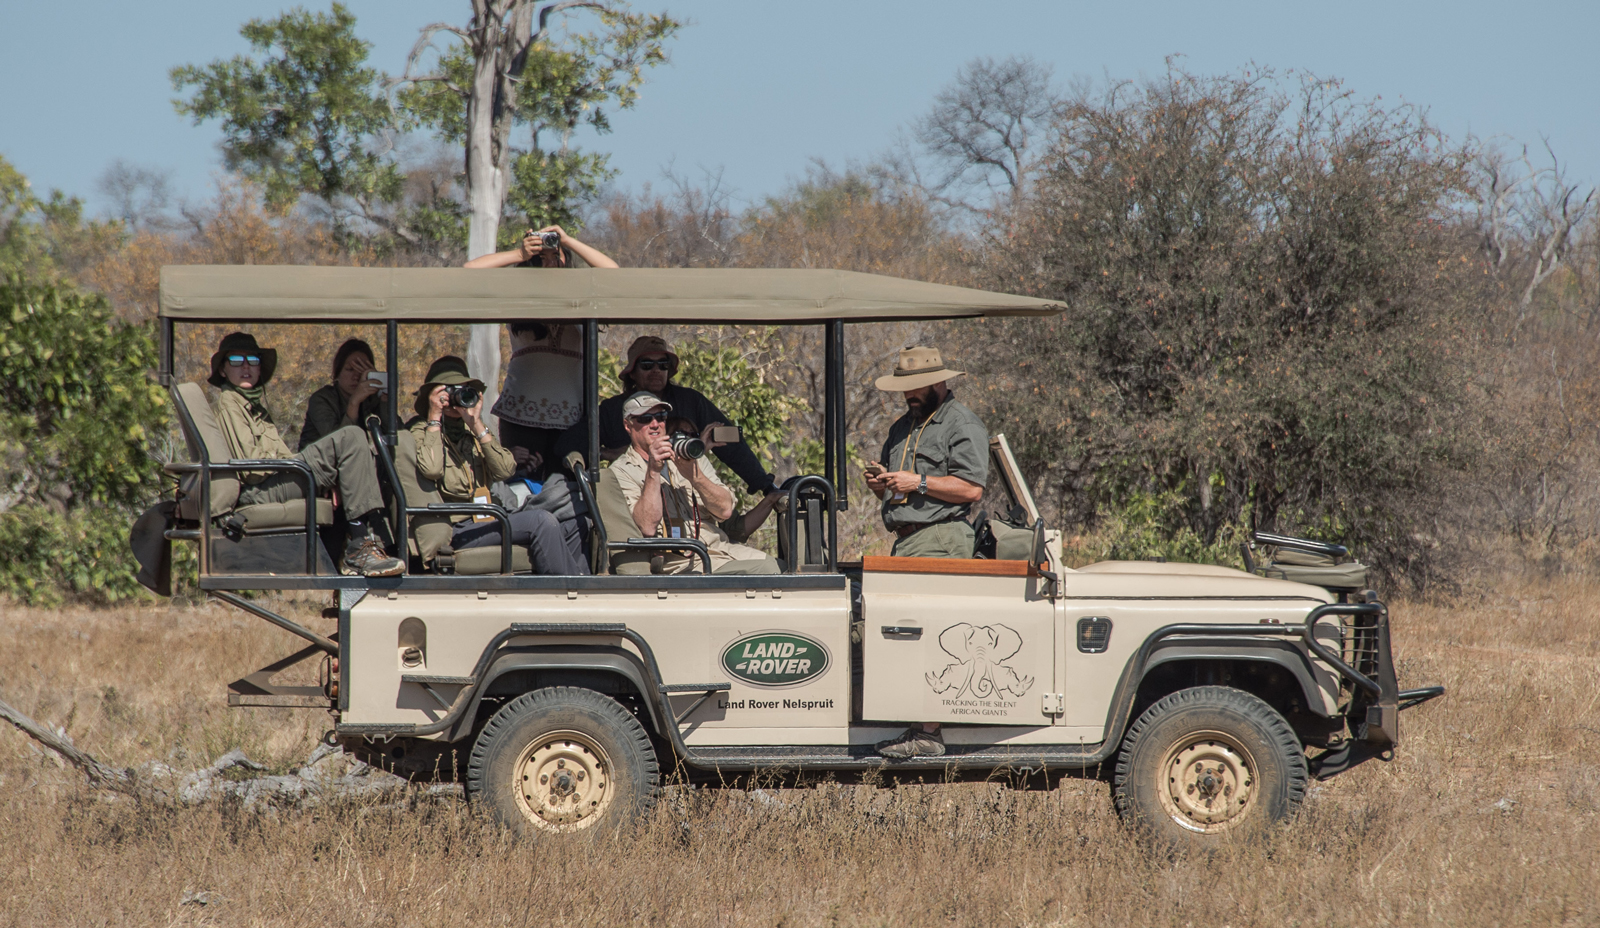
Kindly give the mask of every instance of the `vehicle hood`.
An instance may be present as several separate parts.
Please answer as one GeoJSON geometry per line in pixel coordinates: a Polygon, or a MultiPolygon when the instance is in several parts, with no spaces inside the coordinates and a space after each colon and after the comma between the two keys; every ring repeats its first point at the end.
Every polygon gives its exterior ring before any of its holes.
{"type": "Polygon", "coordinates": [[[1071,598],[1226,598],[1257,599],[1272,598],[1308,600],[1324,603],[1333,601],[1332,594],[1320,587],[1283,580],[1265,578],[1233,568],[1190,563],[1139,561],[1103,561],[1065,572],[1062,576],[1063,594],[1071,598]]]}

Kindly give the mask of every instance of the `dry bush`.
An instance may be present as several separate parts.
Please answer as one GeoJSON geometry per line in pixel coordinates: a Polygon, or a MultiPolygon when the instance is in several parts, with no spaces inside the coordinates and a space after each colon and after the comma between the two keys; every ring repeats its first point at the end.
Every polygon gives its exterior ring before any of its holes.
{"type": "MultiPolygon", "coordinates": [[[[416,795],[410,803],[249,810],[225,803],[186,808],[144,806],[95,794],[14,730],[0,733],[0,924],[200,924],[542,923],[696,925],[1284,925],[1589,925],[1600,920],[1591,880],[1600,859],[1600,784],[1589,756],[1600,744],[1600,586],[1563,581],[1509,587],[1440,604],[1394,604],[1402,684],[1445,683],[1450,695],[1402,716],[1403,743],[1396,761],[1371,763],[1313,788],[1297,821],[1256,843],[1238,842],[1209,857],[1171,859],[1143,848],[1114,818],[1103,780],[1068,778],[1050,791],[1013,791],[996,784],[937,784],[891,789],[842,785],[741,792],[672,788],[640,831],[618,838],[515,840],[456,799],[416,795]]],[[[63,726],[79,746],[123,765],[156,759],[196,768],[234,745],[278,768],[304,757],[327,722],[320,713],[223,708],[222,683],[296,646],[282,632],[231,611],[165,608],[59,612],[5,608],[0,644],[13,659],[3,695],[48,724],[63,726]]]]}

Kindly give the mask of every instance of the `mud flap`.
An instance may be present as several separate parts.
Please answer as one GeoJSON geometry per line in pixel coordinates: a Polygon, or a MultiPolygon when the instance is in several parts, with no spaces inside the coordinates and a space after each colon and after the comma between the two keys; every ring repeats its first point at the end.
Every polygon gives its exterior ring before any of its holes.
{"type": "Polygon", "coordinates": [[[140,584],[163,597],[171,597],[172,542],[165,535],[175,525],[177,503],[172,500],[164,500],[147,509],[130,529],[129,544],[140,568],[136,578],[140,584]]]}

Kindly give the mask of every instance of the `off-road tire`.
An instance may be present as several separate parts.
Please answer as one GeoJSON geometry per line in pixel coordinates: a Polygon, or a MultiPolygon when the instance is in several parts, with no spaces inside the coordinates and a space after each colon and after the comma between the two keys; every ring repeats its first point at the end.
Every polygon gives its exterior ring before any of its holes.
{"type": "Polygon", "coordinates": [[[613,699],[596,691],[575,687],[552,687],[527,693],[506,704],[489,720],[475,741],[468,763],[466,786],[468,800],[478,804],[508,828],[523,834],[614,831],[639,820],[651,809],[660,787],[659,765],[648,734],[633,715],[613,699]]]}
{"type": "Polygon", "coordinates": [[[1145,711],[1128,732],[1118,758],[1113,781],[1113,800],[1123,819],[1157,843],[1172,848],[1203,848],[1215,846],[1222,837],[1246,834],[1290,818],[1301,804],[1307,784],[1307,764],[1300,741],[1282,715],[1254,694],[1228,687],[1208,686],[1182,690],[1165,697],[1145,711]]]}

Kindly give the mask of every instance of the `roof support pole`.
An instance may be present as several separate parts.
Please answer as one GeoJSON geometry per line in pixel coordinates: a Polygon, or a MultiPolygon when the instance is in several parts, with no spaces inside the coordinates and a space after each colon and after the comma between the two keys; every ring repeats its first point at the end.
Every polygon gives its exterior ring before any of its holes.
{"type": "MultiPolygon", "coordinates": [[[[388,386],[386,441],[391,448],[395,447],[397,442],[398,416],[398,340],[398,322],[392,318],[386,324],[386,359],[388,386]]],[[[405,546],[405,540],[400,541],[403,550],[405,546]]]]}
{"type": "Polygon", "coordinates": [[[827,341],[832,353],[828,368],[827,400],[829,407],[831,425],[828,432],[830,481],[834,481],[833,474],[838,474],[834,483],[837,511],[848,510],[848,494],[849,468],[846,419],[845,376],[846,353],[844,323],[842,319],[834,319],[828,323],[829,337],[827,341]]]}
{"type": "Polygon", "coordinates": [[[583,322],[584,335],[583,389],[584,415],[588,430],[585,458],[585,465],[589,474],[590,485],[597,487],[599,481],[600,435],[600,425],[598,421],[598,354],[599,348],[598,339],[599,331],[597,319],[590,319],[583,322]]]}
{"type": "Polygon", "coordinates": [[[837,431],[834,382],[834,369],[840,363],[837,324],[835,320],[825,323],[824,404],[824,422],[823,427],[824,449],[824,477],[837,491],[835,446],[837,431]]]}
{"type": "Polygon", "coordinates": [[[157,380],[161,386],[170,388],[174,378],[174,320],[163,316],[160,320],[160,364],[157,380]]]}

